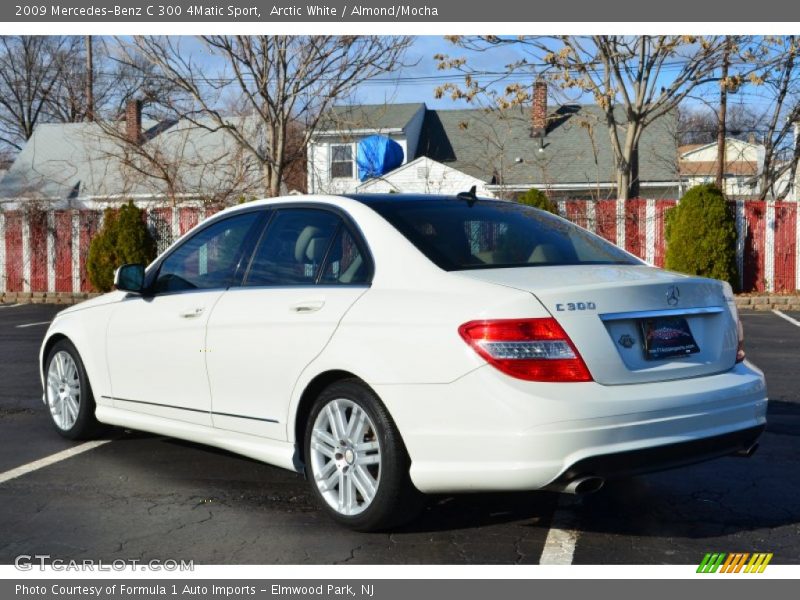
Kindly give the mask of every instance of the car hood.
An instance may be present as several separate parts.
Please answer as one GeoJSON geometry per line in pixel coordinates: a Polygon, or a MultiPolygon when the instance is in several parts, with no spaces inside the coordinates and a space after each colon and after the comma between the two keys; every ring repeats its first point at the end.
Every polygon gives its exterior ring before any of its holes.
{"type": "Polygon", "coordinates": [[[79,311],[118,302],[127,295],[125,292],[117,291],[116,290],[93,298],[91,298],[74,305],[70,306],[59,312],[57,316],[69,314],[79,311]]]}

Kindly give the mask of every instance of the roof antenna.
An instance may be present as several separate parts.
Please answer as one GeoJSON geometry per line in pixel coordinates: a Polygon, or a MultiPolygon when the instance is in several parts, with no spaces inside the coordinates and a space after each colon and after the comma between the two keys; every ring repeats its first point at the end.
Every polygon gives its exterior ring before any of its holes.
{"type": "Polygon", "coordinates": [[[473,185],[469,191],[463,192],[458,193],[456,197],[458,199],[467,201],[470,208],[478,199],[476,193],[476,185],[473,185]]]}

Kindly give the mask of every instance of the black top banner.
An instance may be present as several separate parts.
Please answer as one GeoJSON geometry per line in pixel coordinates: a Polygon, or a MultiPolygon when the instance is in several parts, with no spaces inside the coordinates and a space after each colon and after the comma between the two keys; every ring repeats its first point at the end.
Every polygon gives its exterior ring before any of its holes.
{"type": "Polygon", "coordinates": [[[60,0],[56,1],[23,1],[0,4],[0,20],[7,22],[255,22],[469,22],[793,22],[800,21],[800,3],[783,0],[760,0],[757,5],[746,0],[674,0],[654,3],[637,0],[573,0],[568,3],[510,0],[438,0],[383,2],[362,2],[321,0],[306,2],[247,0],[224,0],[220,3],[179,0],[121,0],[117,2],[96,0],[60,0]]]}

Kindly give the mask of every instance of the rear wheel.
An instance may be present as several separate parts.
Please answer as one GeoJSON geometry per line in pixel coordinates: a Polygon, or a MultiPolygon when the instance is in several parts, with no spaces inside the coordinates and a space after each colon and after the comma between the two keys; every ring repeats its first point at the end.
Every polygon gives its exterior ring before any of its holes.
{"type": "Polygon", "coordinates": [[[73,344],[69,340],[61,339],[51,348],[46,361],[45,378],[45,395],[52,422],[57,430],[63,437],[75,440],[93,438],[102,430],[94,415],[95,405],[92,393],[84,367],[79,355],[73,344]]]}
{"type": "Polygon", "coordinates": [[[321,506],[337,522],[360,531],[384,529],[404,523],[416,516],[422,505],[422,496],[411,484],[408,472],[410,461],[398,431],[385,408],[373,391],[358,380],[352,379],[334,383],[322,392],[312,408],[305,434],[306,475],[321,506]]]}

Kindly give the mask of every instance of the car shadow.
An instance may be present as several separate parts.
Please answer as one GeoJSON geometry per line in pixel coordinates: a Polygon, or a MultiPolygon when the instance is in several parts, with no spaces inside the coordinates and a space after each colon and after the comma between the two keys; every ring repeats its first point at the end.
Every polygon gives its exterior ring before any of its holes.
{"type": "MultiPolygon", "coordinates": [[[[395,529],[395,533],[431,533],[470,529],[508,523],[535,528],[550,528],[554,508],[567,512],[579,531],[641,536],[706,538],[800,523],[800,456],[797,452],[797,438],[800,434],[800,404],[774,400],[769,407],[769,423],[758,452],[748,459],[729,457],[678,469],[633,478],[608,481],[598,493],[580,497],[566,496],[548,492],[486,493],[429,496],[420,517],[408,524],[395,529]]],[[[277,502],[275,509],[282,510],[282,495],[290,495],[308,510],[315,510],[312,496],[302,476],[218,449],[191,442],[136,432],[124,432],[122,439],[159,445],[166,456],[153,461],[153,448],[141,454],[120,453],[117,459],[143,468],[164,472],[156,475],[167,477],[175,470],[177,460],[215,480],[234,479],[240,494],[237,501],[244,508],[277,502]]]]}

